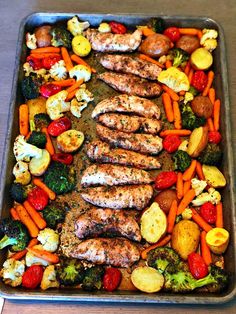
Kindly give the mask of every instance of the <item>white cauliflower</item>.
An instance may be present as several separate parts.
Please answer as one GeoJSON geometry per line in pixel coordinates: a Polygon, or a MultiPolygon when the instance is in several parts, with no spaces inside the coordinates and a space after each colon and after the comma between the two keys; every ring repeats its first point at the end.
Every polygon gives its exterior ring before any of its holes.
{"type": "Polygon", "coordinates": [[[49,228],[42,229],[39,233],[37,238],[42,245],[44,250],[51,252],[55,252],[57,250],[59,243],[59,234],[55,231],[54,230],[49,228]]]}
{"type": "Polygon", "coordinates": [[[65,64],[66,63],[62,60],[61,60],[57,62],[50,68],[49,72],[52,78],[57,81],[61,80],[66,79],[67,75],[67,70],[65,64]]]}
{"type": "Polygon", "coordinates": [[[82,110],[86,108],[88,104],[87,102],[83,101],[79,102],[74,98],[73,100],[72,98],[70,109],[71,112],[75,117],[80,118],[81,116],[81,114],[82,110]]]}
{"type": "Polygon", "coordinates": [[[80,102],[81,101],[90,102],[94,100],[93,94],[87,89],[86,90],[86,85],[84,84],[82,85],[81,85],[80,89],[77,91],[75,95],[77,100],[80,102]]]}
{"type": "Polygon", "coordinates": [[[27,33],[26,34],[26,46],[30,49],[36,49],[37,47],[37,43],[36,45],[37,40],[35,34],[30,34],[29,32],[27,33]]]}
{"type": "Polygon", "coordinates": [[[11,259],[8,259],[4,262],[3,267],[0,274],[3,279],[4,282],[9,285],[13,287],[17,287],[17,286],[21,285],[22,281],[22,277],[25,270],[25,265],[24,261],[18,261],[14,259],[10,258],[11,259]]]}
{"type": "Polygon", "coordinates": [[[42,290],[46,290],[50,288],[59,288],[59,283],[56,278],[56,274],[55,267],[54,265],[50,265],[46,267],[44,271],[40,287],[41,287],[42,290]]]}
{"type": "Polygon", "coordinates": [[[15,140],[13,148],[14,155],[17,161],[29,161],[30,159],[30,157],[33,157],[40,158],[42,155],[43,150],[33,145],[27,143],[24,136],[22,135],[18,135],[15,140]]]}
{"type": "Polygon", "coordinates": [[[70,103],[65,101],[68,95],[68,93],[66,90],[62,90],[56,94],[49,97],[46,102],[46,107],[47,113],[50,117],[51,120],[55,120],[63,116],[63,112],[66,112],[70,110],[70,103]]]}
{"type": "Polygon", "coordinates": [[[86,86],[84,83],[80,88],[75,94],[76,98],[74,98],[71,102],[70,110],[73,115],[78,118],[80,118],[82,110],[86,108],[88,104],[88,102],[93,101],[94,98],[92,93],[88,90],[87,91],[86,86]]]}
{"type": "Polygon", "coordinates": [[[165,55],[161,56],[158,60],[158,62],[164,65],[167,60],[167,56],[165,55]]]}
{"type": "Polygon", "coordinates": [[[212,29],[203,29],[202,34],[203,32],[202,38],[201,36],[200,44],[205,48],[210,51],[213,51],[217,46],[217,42],[216,38],[218,37],[218,32],[216,30],[212,29]]]}
{"type": "Polygon", "coordinates": [[[197,196],[202,193],[206,186],[207,186],[207,182],[203,180],[198,180],[197,178],[193,178],[191,181],[191,185],[192,187],[195,191],[196,196],[197,196]]]}
{"type": "Polygon", "coordinates": [[[200,206],[207,202],[210,202],[215,205],[220,203],[219,202],[221,201],[221,197],[220,193],[213,188],[209,188],[208,192],[203,193],[198,196],[197,197],[197,198],[192,201],[192,205],[195,206],[200,206]]]}
{"type": "MultiPolygon", "coordinates": [[[[47,261],[34,255],[33,253],[29,252],[28,251],[25,257],[26,266],[29,267],[32,265],[37,265],[48,266],[50,263],[47,261]]],[[[36,249],[43,250],[43,246],[41,245],[35,245],[34,248],[36,249]]]]}
{"type": "Polygon", "coordinates": [[[22,161],[18,161],[15,165],[13,169],[13,174],[15,177],[15,181],[13,182],[20,183],[23,185],[26,185],[30,183],[31,179],[31,175],[29,171],[29,168],[28,163],[22,161]]]}
{"type": "Polygon", "coordinates": [[[192,217],[192,210],[189,208],[185,208],[181,215],[183,216],[181,217],[185,220],[190,220],[192,217]]]}
{"type": "Polygon", "coordinates": [[[111,32],[111,28],[109,24],[104,22],[100,24],[98,28],[98,31],[101,33],[107,33],[111,32]]]}
{"type": "Polygon", "coordinates": [[[76,81],[83,79],[84,82],[89,81],[91,77],[91,70],[87,66],[83,65],[80,64],[73,67],[69,72],[70,79],[71,78],[76,78],[76,81]]]}
{"type": "Polygon", "coordinates": [[[42,68],[38,70],[35,70],[31,67],[29,62],[25,62],[23,65],[23,69],[25,73],[25,75],[26,77],[30,75],[31,73],[35,73],[37,76],[38,77],[43,78],[46,83],[51,76],[49,75],[51,74],[48,74],[46,69],[42,68]]]}
{"type": "Polygon", "coordinates": [[[74,36],[82,34],[84,30],[88,28],[90,25],[88,21],[82,22],[79,21],[77,16],[74,16],[74,17],[69,20],[68,20],[67,24],[67,28],[71,33],[74,36]]]}
{"type": "Polygon", "coordinates": [[[194,99],[194,97],[192,93],[188,92],[186,92],[184,98],[184,103],[186,104],[194,99]]]}

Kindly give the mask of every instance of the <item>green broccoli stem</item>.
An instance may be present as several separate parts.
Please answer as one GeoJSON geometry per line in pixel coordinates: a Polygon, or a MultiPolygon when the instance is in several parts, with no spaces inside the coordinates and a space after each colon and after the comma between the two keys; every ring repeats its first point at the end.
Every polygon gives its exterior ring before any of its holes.
{"type": "Polygon", "coordinates": [[[193,282],[194,288],[194,289],[197,288],[199,288],[210,284],[217,283],[217,280],[209,273],[207,276],[201,279],[195,280],[194,284],[193,282]]]}
{"type": "Polygon", "coordinates": [[[17,244],[17,240],[14,238],[9,238],[6,234],[0,241],[0,250],[6,247],[6,246],[13,245],[17,244]]]}

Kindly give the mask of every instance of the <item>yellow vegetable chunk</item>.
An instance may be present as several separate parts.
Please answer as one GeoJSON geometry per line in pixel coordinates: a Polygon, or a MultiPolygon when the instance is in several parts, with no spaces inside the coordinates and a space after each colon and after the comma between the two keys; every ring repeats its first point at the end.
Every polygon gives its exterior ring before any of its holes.
{"type": "Polygon", "coordinates": [[[197,48],[191,55],[190,60],[191,64],[195,70],[206,70],[211,66],[213,62],[213,58],[212,55],[207,49],[203,48],[197,48]]]}
{"type": "Polygon", "coordinates": [[[84,135],[82,132],[75,130],[71,129],[71,130],[66,131],[61,134],[57,137],[57,145],[60,150],[66,153],[70,153],[76,151],[82,144],[84,140],[84,135]]]}
{"type": "Polygon", "coordinates": [[[86,56],[90,53],[91,49],[91,45],[87,38],[86,38],[82,35],[76,35],[72,40],[72,49],[75,54],[81,57],[85,57],[86,56]]]}
{"type": "Polygon", "coordinates": [[[189,140],[188,148],[187,149],[187,153],[192,157],[198,157],[200,154],[205,148],[208,142],[208,128],[204,126],[204,127],[195,128],[191,134],[189,140]]]}
{"type": "Polygon", "coordinates": [[[207,244],[212,252],[216,254],[221,254],[225,252],[227,248],[229,241],[229,233],[226,229],[222,228],[214,228],[208,232],[206,236],[206,240],[207,244]]]}
{"type": "Polygon", "coordinates": [[[166,70],[161,71],[158,77],[158,81],[166,85],[170,88],[174,90],[176,92],[184,91],[188,91],[190,87],[189,81],[187,75],[183,72],[179,70],[175,67],[171,67],[166,70]]]}
{"type": "Polygon", "coordinates": [[[224,176],[218,168],[214,166],[203,165],[202,168],[205,178],[205,179],[209,185],[215,188],[220,188],[225,186],[226,184],[226,180],[224,176]]]}
{"type": "Polygon", "coordinates": [[[44,174],[44,173],[47,169],[50,163],[51,158],[49,152],[45,149],[43,149],[42,152],[42,156],[38,158],[35,157],[30,160],[29,165],[29,169],[31,174],[35,176],[40,176],[44,174]]]}
{"type": "Polygon", "coordinates": [[[160,273],[155,269],[151,267],[145,266],[141,267],[137,267],[132,273],[131,276],[131,280],[134,286],[138,289],[144,292],[148,293],[152,293],[160,291],[164,284],[164,278],[162,274],[160,273]]]}

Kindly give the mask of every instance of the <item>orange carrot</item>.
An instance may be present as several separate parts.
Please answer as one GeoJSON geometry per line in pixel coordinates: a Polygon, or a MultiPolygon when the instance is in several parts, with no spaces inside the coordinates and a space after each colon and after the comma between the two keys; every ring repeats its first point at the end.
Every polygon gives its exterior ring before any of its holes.
{"type": "Polygon", "coordinates": [[[219,99],[217,99],[214,103],[213,115],[213,119],[214,127],[215,131],[219,131],[220,123],[220,111],[221,103],[219,99]]]}
{"type": "Polygon", "coordinates": [[[47,224],[45,220],[42,217],[38,211],[26,200],[23,204],[26,210],[32,219],[39,229],[43,229],[45,228],[47,224]]]}
{"type": "Polygon", "coordinates": [[[213,118],[209,118],[207,119],[207,123],[209,130],[210,131],[214,131],[215,130],[214,125],[212,119],[213,118]]]}
{"type": "Polygon", "coordinates": [[[170,241],[171,237],[171,235],[168,235],[166,236],[158,242],[150,246],[142,251],[141,254],[142,259],[147,259],[147,253],[152,250],[158,247],[160,247],[164,246],[170,241]]]}
{"type": "Polygon", "coordinates": [[[183,195],[183,176],[181,172],[178,172],[177,177],[176,190],[177,188],[177,197],[178,199],[182,199],[183,195]]]}
{"type": "MultiPolygon", "coordinates": [[[[28,252],[27,249],[25,249],[23,250],[18,252],[12,255],[11,258],[13,258],[15,260],[19,260],[23,258],[27,253],[28,252]]],[[[32,238],[34,239],[31,239],[27,247],[30,248],[34,246],[38,243],[38,240],[36,238],[32,238]]]]}
{"type": "Polygon", "coordinates": [[[184,90],[180,91],[179,94],[178,92],[179,96],[184,96],[186,92],[187,91],[182,91],[184,90]]]}
{"type": "Polygon", "coordinates": [[[198,34],[197,35],[199,39],[201,39],[203,34],[202,35],[202,31],[200,30],[198,30],[198,34]]]}
{"type": "Polygon", "coordinates": [[[172,67],[172,61],[170,60],[166,60],[165,65],[166,68],[168,69],[168,68],[172,67]]]}
{"type": "Polygon", "coordinates": [[[185,67],[184,72],[188,77],[189,71],[190,73],[191,66],[190,61],[188,61],[185,67]]]}
{"type": "Polygon", "coordinates": [[[50,189],[47,185],[38,178],[34,178],[33,180],[33,184],[39,187],[46,192],[50,200],[55,200],[56,196],[56,193],[50,189]]]}
{"type": "Polygon", "coordinates": [[[79,79],[81,80],[76,81],[73,85],[67,88],[66,90],[68,93],[68,94],[73,91],[79,87],[81,87],[79,86],[83,83],[83,79],[79,79]]]}
{"type": "Polygon", "coordinates": [[[194,189],[190,189],[184,196],[179,205],[178,204],[178,208],[177,215],[181,214],[184,210],[189,205],[191,201],[195,198],[196,194],[194,189]]]}
{"type": "Polygon", "coordinates": [[[26,210],[23,206],[19,204],[19,205],[16,206],[16,210],[19,216],[21,221],[27,228],[30,234],[30,236],[34,238],[38,236],[39,230],[37,226],[31,218],[26,210]]]}
{"type": "Polygon", "coordinates": [[[74,54],[71,55],[71,60],[77,63],[77,64],[81,64],[86,66],[90,69],[92,73],[96,73],[96,70],[89,65],[88,63],[78,56],[74,54]]]}
{"type": "Polygon", "coordinates": [[[207,266],[209,266],[212,262],[211,252],[207,244],[206,239],[206,231],[202,231],[200,237],[200,243],[201,251],[201,255],[207,266]]]}
{"type": "Polygon", "coordinates": [[[162,83],[162,87],[165,92],[167,92],[172,99],[172,100],[177,101],[179,100],[179,97],[175,91],[174,93],[174,90],[163,84],[162,83]]]}
{"type": "Polygon", "coordinates": [[[75,79],[64,79],[66,80],[54,81],[50,82],[51,84],[64,87],[72,86],[76,82],[75,79]]]}
{"type": "Polygon", "coordinates": [[[15,208],[13,206],[10,210],[10,213],[13,220],[20,220],[20,218],[15,208]]]}
{"type": "Polygon", "coordinates": [[[201,180],[205,180],[205,177],[203,172],[201,163],[197,161],[196,170],[197,175],[200,181],[201,180]]]}
{"type": "Polygon", "coordinates": [[[29,111],[28,106],[27,104],[23,104],[19,106],[19,130],[20,134],[26,136],[28,134],[29,130],[29,111]]]}
{"type": "Polygon", "coordinates": [[[57,254],[49,252],[45,250],[41,250],[33,248],[27,248],[28,251],[34,255],[47,261],[51,263],[55,264],[59,262],[59,258],[57,254]]]}
{"type": "Polygon", "coordinates": [[[173,200],[171,205],[170,210],[168,214],[167,221],[167,231],[168,233],[172,233],[174,227],[177,211],[177,201],[175,200],[173,200]]]}
{"type": "Polygon", "coordinates": [[[175,130],[176,129],[172,130],[165,130],[161,132],[160,131],[160,136],[163,137],[167,136],[168,135],[172,135],[187,136],[191,134],[191,131],[189,130],[183,129],[179,130],[175,130]]]}
{"type": "Polygon", "coordinates": [[[209,89],[208,96],[212,104],[214,105],[215,99],[215,90],[213,87],[209,89]]]}
{"type": "Polygon", "coordinates": [[[192,28],[179,28],[179,31],[181,35],[189,35],[198,36],[199,30],[200,29],[192,28]]]}
{"type": "Polygon", "coordinates": [[[74,99],[74,97],[76,93],[79,89],[77,89],[79,88],[75,89],[68,94],[66,98],[66,101],[70,101],[73,97],[74,99]]]}
{"type": "Polygon", "coordinates": [[[186,181],[184,182],[183,193],[184,195],[190,190],[191,186],[191,180],[186,181]]]}
{"type": "Polygon", "coordinates": [[[191,211],[192,209],[192,220],[196,222],[203,230],[207,232],[211,230],[212,228],[198,213],[195,209],[192,208],[191,211]]]}
{"type": "Polygon", "coordinates": [[[179,105],[177,101],[173,101],[173,107],[174,121],[174,125],[175,129],[179,129],[179,131],[182,127],[181,115],[179,105]]]}
{"type": "Polygon", "coordinates": [[[48,57],[52,58],[54,57],[58,57],[62,56],[58,53],[37,53],[29,55],[36,59],[43,59],[48,57]]]}
{"type": "Polygon", "coordinates": [[[159,67],[164,68],[164,65],[159,62],[156,60],[144,54],[141,54],[140,53],[139,58],[143,60],[148,61],[159,66],[159,67]]]}
{"type": "Polygon", "coordinates": [[[150,28],[148,27],[141,27],[142,34],[146,37],[152,35],[156,33],[150,28]]]}
{"type": "Polygon", "coordinates": [[[207,96],[209,89],[210,89],[213,82],[214,77],[214,73],[213,71],[209,71],[208,73],[208,77],[207,80],[208,78],[207,84],[203,91],[202,96],[207,96]]]}
{"type": "Polygon", "coordinates": [[[66,67],[66,68],[69,72],[73,67],[73,64],[71,60],[70,56],[66,47],[61,47],[61,51],[62,57],[65,63],[66,67]]]}
{"type": "Polygon", "coordinates": [[[195,172],[197,161],[198,160],[192,160],[190,165],[185,171],[183,174],[183,180],[186,181],[191,180],[191,179],[193,176],[195,172]]]}
{"type": "Polygon", "coordinates": [[[225,227],[224,226],[223,217],[223,209],[222,202],[220,202],[220,203],[216,205],[216,227],[221,228],[225,227]]]}
{"type": "Polygon", "coordinates": [[[170,97],[168,93],[163,93],[162,96],[162,100],[165,112],[167,119],[169,122],[173,122],[174,118],[173,110],[172,106],[172,102],[170,97]]]}
{"type": "Polygon", "coordinates": [[[34,49],[33,48],[30,52],[34,54],[35,53],[60,53],[60,48],[56,47],[48,46],[50,47],[43,47],[34,49]]]}
{"type": "Polygon", "coordinates": [[[195,71],[191,68],[188,75],[189,84],[191,84],[192,79],[194,72],[195,71]]]}
{"type": "Polygon", "coordinates": [[[47,149],[50,155],[53,155],[55,152],[51,139],[46,127],[43,127],[42,130],[42,132],[44,132],[46,136],[47,141],[46,144],[45,148],[47,149]]]}

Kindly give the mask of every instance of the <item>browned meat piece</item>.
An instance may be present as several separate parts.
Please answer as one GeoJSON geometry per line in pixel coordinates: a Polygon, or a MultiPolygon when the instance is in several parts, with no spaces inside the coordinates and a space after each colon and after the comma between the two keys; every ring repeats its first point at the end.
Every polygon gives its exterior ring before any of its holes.
{"type": "Polygon", "coordinates": [[[150,174],[144,170],[117,165],[105,164],[93,164],[86,169],[83,174],[81,180],[81,185],[85,187],[85,186],[98,185],[107,185],[111,186],[115,185],[134,184],[149,184],[154,180],[150,178],[150,174]]]}
{"type": "Polygon", "coordinates": [[[134,58],[130,56],[124,55],[120,55],[106,54],[108,55],[103,55],[100,60],[100,63],[107,69],[118,72],[130,74],[134,74],[143,78],[149,79],[152,80],[157,80],[158,75],[159,75],[162,70],[158,65],[152,63],[138,58],[134,58]]]}
{"type": "Polygon", "coordinates": [[[84,32],[85,37],[88,39],[91,44],[93,50],[103,52],[127,52],[136,50],[139,46],[141,42],[142,38],[142,32],[139,30],[137,30],[131,34],[130,33],[124,34],[101,33],[94,29],[89,29],[84,32]]]}
{"type": "Polygon", "coordinates": [[[161,151],[163,147],[162,143],[162,139],[156,135],[156,136],[149,134],[139,134],[127,133],[110,129],[98,124],[96,127],[96,131],[99,138],[113,146],[120,147],[126,149],[135,151],[146,154],[157,154],[161,151]]]}
{"type": "Polygon", "coordinates": [[[110,148],[108,144],[100,141],[94,141],[87,145],[87,154],[89,158],[93,161],[101,162],[106,163],[110,163],[136,167],[138,168],[151,170],[152,169],[159,169],[161,166],[160,162],[156,158],[138,153],[117,148],[110,148]]]}
{"type": "Polygon", "coordinates": [[[75,223],[75,232],[76,236],[80,239],[84,239],[90,237],[96,237],[108,233],[112,233],[113,236],[122,236],[130,239],[136,241],[141,241],[141,235],[139,226],[135,219],[125,210],[104,209],[98,208],[91,208],[83,214],[79,216],[75,223]]]}
{"type": "Polygon", "coordinates": [[[151,82],[140,78],[132,74],[120,74],[112,72],[105,72],[103,73],[98,75],[97,77],[116,90],[129,95],[134,95],[142,97],[156,97],[160,95],[161,91],[161,87],[158,83],[154,82],[151,82]]]}
{"type": "Polygon", "coordinates": [[[131,96],[123,94],[122,95],[114,96],[103,100],[97,104],[93,111],[91,116],[95,119],[98,116],[104,113],[112,112],[127,113],[133,113],[139,116],[149,118],[153,118],[160,119],[160,109],[155,103],[150,100],[142,98],[135,96],[131,96]]]}
{"type": "Polygon", "coordinates": [[[112,129],[114,129],[128,133],[137,132],[135,131],[141,130],[145,132],[145,133],[156,134],[160,131],[161,127],[161,121],[159,120],[149,118],[145,118],[136,116],[130,116],[121,114],[111,113],[105,113],[107,114],[103,114],[98,117],[98,122],[112,129]]]}
{"type": "Polygon", "coordinates": [[[118,267],[128,267],[132,265],[140,259],[140,253],[137,247],[133,243],[126,239],[122,238],[98,238],[96,239],[90,239],[83,241],[76,246],[73,247],[70,253],[71,257],[89,261],[98,264],[106,264],[118,267]]]}
{"type": "Polygon", "coordinates": [[[124,208],[133,208],[139,210],[141,210],[147,206],[153,194],[153,189],[151,185],[131,185],[127,186],[123,186],[103,187],[105,186],[99,187],[89,188],[81,192],[81,197],[86,201],[96,206],[106,208],[120,209],[124,208]]]}

